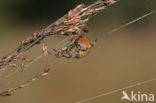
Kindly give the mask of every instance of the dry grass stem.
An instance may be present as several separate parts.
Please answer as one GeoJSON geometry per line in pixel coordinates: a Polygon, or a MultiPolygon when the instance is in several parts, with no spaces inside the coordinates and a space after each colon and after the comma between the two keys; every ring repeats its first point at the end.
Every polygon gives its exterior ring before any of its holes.
{"type": "Polygon", "coordinates": [[[50,71],[49,67],[48,69],[45,69],[41,72],[32,78],[21,84],[15,87],[9,89],[1,93],[0,92],[0,96],[10,96],[13,94],[11,93],[22,88],[24,88],[28,86],[29,86],[30,83],[40,78],[41,77],[48,75],[48,74],[50,71]]]}
{"type": "MultiPolygon", "coordinates": [[[[106,7],[115,3],[120,0],[97,0],[96,2],[88,6],[86,6],[83,4],[78,5],[78,6],[71,10],[65,15],[44,29],[43,28],[40,32],[36,32],[34,33],[29,37],[22,41],[16,50],[10,54],[1,58],[0,59],[0,73],[6,70],[6,67],[4,66],[8,66],[13,68],[20,69],[22,72],[24,69],[24,67],[28,67],[24,65],[24,62],[28,62],[30,64],[32,63],[29,57],[23,55],[25,51],[27,51],[31,48],[38,44],[40,44],[42,40],[49,36],[58,35],[67,35],[71,34],[69,46],[70,46],[76,41],[73,41],[81,35],[81,32],[86,32],[87,34],[88,30],[84,28],[86,27],[88,20],[89,22],[89,17],[99,13],[100,12],[104,10],[105,10],[106,7]],[[21,64],[17,64],[13,62],[18,62],[16,61],[21,60],[22,62],[21,64]]],[[[13,88],[11,88],[1,93],[0,92],[0,96],[9,96],[13,93],[12,92],[24,87],[28,86],[28,84],[37,79],[48,74],[50,70],[51,69],[45,69],[40,73],[32,78],[21,84],[13,88]]],[[[42,46],[42,54],[47,55],[51,53],[48,50],[48,48],[44,43],[42,46]]]]}
{"type": "MultiPolygon", "coordinates": [[[[85,6],[84,4],[81,4],[77,6],[77,7],[72,10],[71,10],[64,16],[50,25],[46,28],[41,30],[41,32],[36,32],[31,35],[33,36],[28,37],[20,43],[19,47],[15,50],[15,52],[10,54],[10,55],[0,58],[0,67],[6,65],[11,62],[16,61],[19,59],[21,59],[21,55],[24,54],[22,53],[28,50],[34,46],[40,43],[45,37],[58,34],[63,35],[65,35],[73,33],[81,33],[82,29],[84,29],[89,19],[88,17],[93,14],[96,14],[103,10],[108,6],[120,0],[99,0],[94,3],[86,7],[85,6]]],[[[23,57],[23,60],[28,61],[30,61],[25,58],[25,60],[23,57]]]]}

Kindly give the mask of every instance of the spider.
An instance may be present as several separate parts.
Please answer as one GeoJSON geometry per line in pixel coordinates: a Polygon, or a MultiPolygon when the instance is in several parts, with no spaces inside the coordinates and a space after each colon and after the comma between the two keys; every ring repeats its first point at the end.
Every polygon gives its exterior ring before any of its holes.
{"type": "MultiPolygon", "coordinates": [[[[90,43],[92,42],[83,34],[78,35],[77,33],[77,35],[73,35],[73,38],[72,38],[70,43],[69,43],[64,47],[60,49],[57,53],[58,54],[54,54],[58,57],[73,58],[81,58],[87,56],[89,54],[90,50],[95,44],[97,40],[97,38],[94,42],[90,43]]],[[[53,49],[53,50],[57,51],[54,49],[53,49]]]]}

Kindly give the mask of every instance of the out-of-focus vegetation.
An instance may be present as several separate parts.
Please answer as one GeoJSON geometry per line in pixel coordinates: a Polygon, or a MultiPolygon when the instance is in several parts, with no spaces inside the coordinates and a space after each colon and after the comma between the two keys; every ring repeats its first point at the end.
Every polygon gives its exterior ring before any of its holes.
{"type": "MultiPolygon", "coordinates": [[[[47,103],[74,103],[82,99],[93,96],[116,89],[120,88],[142,81],[149,79],[154,78],[156,74],[156,54],[155,56],[156,48],[155,50],[156,44],[156,33],[155,29],[156,23],[156,13],[121,30],[110,35],[107,35],[107,32],[115,28],[149,12],[156,9],[156,0],[122,0],[116,4],[109,7],[103,12],[91,18],[88,24],[89,31],[88,36],[91,40],[98,38],[98,41],[96,45],[88,56],[82,59],[77,60],[73,59],[62,59],[53,66],[54,70],[46,77],[33,83],[30,87],[28,87],[16,92],[13,96],[4,98],[0,97],[0,103],[47,103]]],[[[3,56],[11,51],[17,47],[21,41],[30,35],[37,30],[40,30],[59,18],[65,14],[71,9],[77,5],[81,3],[86,3],[88,4],[93,2],[96,0],[0,0],[0,56],[3,56]]],[[[37,73],[47,65],[51,61],[53,57],[49,56],[41,59],[33,64],[25,72],[21,73],[20,72],[13,76],[7,81],[3,81],[5,85],[7,82],[11,83],[4,88],[6,88],[14,86],[31,77],[37,73]]],[[[120,103],[121,96],[121,92],[118,93],[99,98],[87,103],[102,103],[106,102],[111,103],[120,103]]],[[[155,93],[156,89],[155,88],[156,82],[151,82],[153,83],[126,90],[131,92],[131,90],[155,93]]],[[[57,38],[50,38],[47,44],[50,45],[51,48],[55,46],[54,43],[57,44],[63,37],[57,38]]],[[[35,47],[32,51],[32,56],[37,55],[41,53],[41,46],[37,46],[40,48],[35,47]]]]}
{"type": "MultiPolygon", "coordinates": [[[[84,0],[85,1],[81,0],[16,0],[12,1],[8,0],[1,0],[0,3],[0,19],[1,25],[11,24],[13,25],[19,23],[19,24],[36,22],[40,21],[45,22],[47,22],[58,19],[60,17],[70,10],[72,8],[81,3],[90,3],[95,1],[93,0],[88,0],[90,1],[84,0]]],[[[110,9],[108,10],[109,14],[113,14],[113,12],[117,12],[115,13],[119,16],[115,18],[119,19],[120,17],[120,20],[127,19],[131,18],[136,17],[155,8],[155,1],[153,0],[146,1],[144,0],[124,0],[119,3],[115,5],[115,8],[117,9],[113,9],[114,7],[110,7],[110,9]]],[[[109,15],[109,18],[107,14],[108,19],[112,20],[113,18],[113,16],[109,15]]],[[[101,20],[102,19],[98,20],[101,21],[101,20]]]]}

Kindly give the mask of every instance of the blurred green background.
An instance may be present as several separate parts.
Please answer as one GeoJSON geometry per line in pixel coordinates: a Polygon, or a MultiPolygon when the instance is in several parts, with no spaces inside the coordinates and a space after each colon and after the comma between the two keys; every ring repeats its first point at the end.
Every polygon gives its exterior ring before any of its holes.
{"type": "MultiPolygon", "coordinates": [[[[89,31],[88,36],[92,41],[98,38],[98,42],[87,57],[80,59],[59,59],[51,68],[55,69],[47,76],[36,81],[30,86],[15,92],[11,97],[0,97],[0,103],[75,103],[78,101],[117,89],[150,79],[156,78],[156,30],[155,31],[156,23],[156,13],[125,28],[109,35],[106,33],[124,24],[149,12],[156,9],[156,0],[121,0],[121,1],[109,7],[103,12],[91,18],[88,24],[89,31]]],[[[36,31],[47,26],[65,14],[71,9],[72,9],[77,5],[81,3],[86,3],[87,5],[95,1],[95,0],[46,0],[1,0],[0,3],[0,58],[15,49],[21,41],[36,31]]],[[[0,83],[2,87],[1,91],[14,86],[30,78],[47,66],[53,60],[54,56],[49,56],[41,59],[31,65],[28,69],[23,72],[18,72],[9,78],[5,79],[5,75],[1,75],[0,83]]],[[[118,92],[116,93],[101,97],[83,103],[121,103],[122,92],[118,92]]],[[[125,90],[125,91],[129,92],[133,90],[136,91],[141,91],[143,93],[156,93],[156,80],[150,83],[125,90]]],[[[55,48],[55,45],[65,37],[63,36],[50,37],[44,41],[48,46],[50,48],[55,48]]],[[[40,55],[42,46],[38,45],[26,53],[33,57],[40,55]]],[[[16,70],[12,69],[5,74],[8,76],[16,70]]]]}

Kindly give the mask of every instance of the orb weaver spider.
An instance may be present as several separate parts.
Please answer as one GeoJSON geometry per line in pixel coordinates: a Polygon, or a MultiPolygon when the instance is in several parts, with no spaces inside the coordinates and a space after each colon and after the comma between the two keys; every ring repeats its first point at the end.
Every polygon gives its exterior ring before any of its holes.
{"type": "Polygon", "coordinates": [[[93,42],[91,42],[88,38],[88,37],[83,34],[75,34],[71,36],[73,37],[72,38],[71,40],[67,45],[62,48],[57,52],[58,51],[54,49],[52,49],[58,53],[54,55],[57,57],[61,57],[70,58],[81,58],[87,56],[89,54],[90,50],[95,44],[97,40],[97,39],[93,42]]]}

